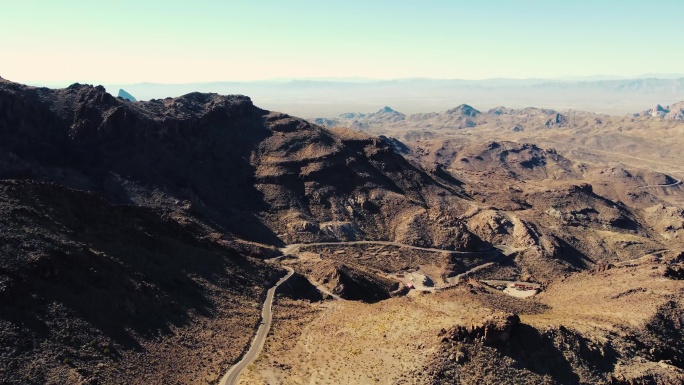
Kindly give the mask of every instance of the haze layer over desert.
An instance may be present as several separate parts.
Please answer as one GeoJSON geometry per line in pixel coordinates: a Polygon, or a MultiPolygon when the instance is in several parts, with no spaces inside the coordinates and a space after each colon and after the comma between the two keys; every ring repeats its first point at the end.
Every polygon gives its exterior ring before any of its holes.
{"type": "Polygon", "coordinates": [[[372,384],[405,385],[472,384],[553,384],[676,385],[684,383],[684,139],[684,52],[676,48],[676,36],[684,35],[680,2],[507,2],[491,0],[476,3],[388,1],[143,2],[6,2],[0,15],[0,32],[5,38],[0,76],[0,384],[119,384],[372,384]]]}

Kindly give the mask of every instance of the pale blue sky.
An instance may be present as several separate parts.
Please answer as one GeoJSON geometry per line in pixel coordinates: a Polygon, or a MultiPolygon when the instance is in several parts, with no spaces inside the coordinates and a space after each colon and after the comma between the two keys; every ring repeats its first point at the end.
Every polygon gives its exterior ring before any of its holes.
{"type": "Polygon", "coordinates": [[[680,43],[684,30],[684,1],[582,1],[524,0],[520,1],[370,0],[299,0],[224,1],[214,0],[108,0],[16,1],[0,0],[0,27],[1,45],[0,76],[19,82],[59,82],[80,81],[108,83],[158,82],[175,83],[203,81],[317,77],[351,77],[392,78],[417,77],[477,79],[499,77],[518,78],[604,75],[633,76],[645,73],[683,73],[684,55],[680,43]]]}

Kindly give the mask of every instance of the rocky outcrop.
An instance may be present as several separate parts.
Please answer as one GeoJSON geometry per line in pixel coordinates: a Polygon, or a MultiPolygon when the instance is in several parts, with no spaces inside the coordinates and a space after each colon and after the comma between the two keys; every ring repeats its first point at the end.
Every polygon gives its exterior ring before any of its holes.
{"type": "Polygon", "coordinates": [[[444,342],[448,341],[465,342],[469,343],[474,342],[479,342],[486,346],[495,346],[507,343],[515,329],[520,323],[520,319],[518,315],[511,313],[496,313],[487,317],[479,324],[466,327],[459,325],[445,331],[442,340],[444,342]]]}
{"type": "Polygon", "coordinates": [[[684,120],[684,109],[681,109],[677,111],[673,111],[669,113],[665,116],[665,119],[672,120],[684,120]]]}
{"type": "Polygon", "coordinates": [[[545,126],[548,127],[564,127],[567,123],[567,118],[563,115],[559,113],[556,113],[554,117],[546,121],[545,126]]]}
{"type": "Polygon", "coordinates": [[[610,335],[609,340],[581,334],[575,330],[561,326],[539,329],[520,323],[515,315],[499,313],[487,317],[482,323],[469,328],[459,327],[441,331],[441,343],[432,361],[422,372],[427,374],[427,383],[434,384],[486,383],[507,384],[584,384],[605,383],[627,385],[661,384],[666,385],[682,384],[684,372],[678,365],[677,357],[659,358],[644,359],[638,355],[649,356],[661,348],[650,345],[650,341],[640,342],[638,338],[632,337],[622,340],[610,335]]]}
{"type": "Polygon", "coordinates": [[[680,264],[677,265],[667,266],[665,273],[665,277],[677,280],[684,280],[684,265],[680,264]]]}
{"type": "Polygon", "coordinates": [[[684,120],[684,101],[682,102],[676,103],[671,106],[670,105],[669,111],[664,117],[664,119],[669,120],[684,120]]]}
{"type": "Polygon", "coordinates": [[[643,116],[650,117],[659,118],[667,120],[684,120],[684,100],[683,102],[679,102],[672,105],[664,107],[658,104],[658,105],[639,114],[635,114],[635,116],[643,116]]]}
{"type": "Polygon", "coordinates": [[[659,362],[650,362],[643,360],[644,361],[632,363],[627,365],[617,365],[615,371],[610,377],[610,385],[681,385],[684,381],[684,370],[663,361],[659,362]]]}
{"type": "Polygon", "coordinates": [[[665,117],[665,115],[669,113],[669,109],[664,107],[663,107],[659,104],[654,107],[650,109],[643,112],[642,115],[661,118],[665,117]]]}

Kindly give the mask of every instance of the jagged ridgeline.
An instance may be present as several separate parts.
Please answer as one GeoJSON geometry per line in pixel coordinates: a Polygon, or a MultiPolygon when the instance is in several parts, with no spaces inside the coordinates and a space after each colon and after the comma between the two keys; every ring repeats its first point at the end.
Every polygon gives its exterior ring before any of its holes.
{"type": "Polygon", "coordinates": [[[678,106],[659,107],[642,115],[616,118],[533,108],[479,110],[464,104],[441,113],[405,115],[387,107],[370,114],[346,114],[336,120],[312,122],[259,108],[247,96],[192,93],[173,98],[138,101],[110,95],[100,86],[76,84],[64,89],[35,88],[0,79],[0,358],[0,383],[216,383],[247,349],[258,326],[267,290],[290,268],[297,272],[276,292],[272,328],[261,356],[245,370],[244,381],[311,381],[313,372],[332,383],[369,382],[437,384],[464,383],[676,383],[682,379],[682,241],[684,192],[676,170],[604,162],[604,158],[583,152],[555,150],[532,141],[550,134],[564,138],[553,143],[573,143],[575,130],[601,130],[605,135],[586,141],[582,151],[617,137],[610,145],[639,146],[616,133],[632,124],[666,127],[658,132],[678,132],[678,121],[667,118],[678,106]],[[376,137],[346,127],[385,133],[376,137]]]}
{"type": "Polygon", "coordinates": [[[448,225],[428,231],[427,207],[442,196],[462,194],[457,184],[441,180],[401,157],[384,140],[348,131],[333,132],[300,119],[256,107],[247,96],[194,93],[175,98],[134,102],[109,95],[103,87],[77,84],[64,89],[35,88],[0,79],[0,288],[0,353],[3,357],[0,383],[45,383],[104,382],[149,383],[151,377],[189,383],[203,377],[211,382],[235,361],[253,334],[263,293],[283,271],[260,260],[277,254],[275,248],[294,241],[353,239],[397,239],[456,247],[469,247],[447,243],[448,225]],[[412,226],[406,227],[405,217],[412,218],[412,226]]]}

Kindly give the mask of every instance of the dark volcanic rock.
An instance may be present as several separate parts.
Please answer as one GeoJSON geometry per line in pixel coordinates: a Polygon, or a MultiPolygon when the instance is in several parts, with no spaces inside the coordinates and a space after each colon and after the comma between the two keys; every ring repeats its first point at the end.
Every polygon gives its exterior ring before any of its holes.
{"type": "Polygon", "coordinates": [[[684,280],[684,265],[675,265],[671,266],[668,266],[665,272],[665,276],[672,279],[680,280],[684,280]]]}
{"type": "MultiPolygon", "coordinates": [[[[0,180],[0,343],[0,383],[83,383],[75,377],[68,377],[68,372],[90,373],[97,367],[115,360],[129,366],[116,374],[121,383],[134,383],[144,375],[155,371],[160,379],[189,381],[197,354],[205,355],[210,345],[192,330],[200,325],[211,331],[223,330],[239,339],[235,348],[227,351],[232,361],[240,352],[238,345],[246,344],[251,333],[251,325],[258,317],[257,302],[275,276],[275,271],[266,265],[245,257],[249,251],[234,243],[221,241],[211,229],[191,218],[167,216],[156,210],[128,205],[113,205],[93,194],[74,190],[52,183],[16,180],[0,180]],[[173,357],[158,353],[154,340],[160,338],[170,341],[181,336],[202,348],[189,350],[178,345],[173,357]],[[174,369],[163,372],[159,369],[172,361],[174,369]],[[143,359],[146,365],[133,368],[128,365],[143,359]],[[244,307],[249,302],[253,303],[253,310],[244,307]]],[[[91,377],[96,382],[114,383],[104,371],[91,377]]],[[[209,371],[222,370],[218,361],[209,371]]]]}
{"type": "Polygon", "coordinates": [[[497,313],[487,317],[480,325],[473,325],[469,328],[464,327],[459,325],[447,331],[446,331],[444,339],[463,342],[469,342],[478,341],[482,343],[486,346],[495,346],[501,344],[505,344],[510,338],[515,329],[520,323],[520,319],[517,314],[507,313],[497,313]]]}
{"type": "MultiPolygon", "coordinates": [[[[0,329],[0,383],[23,383],[29,377],[36,383],[149,383],[151,377],[167,383],[189,383],[218,374],[235,361],[252,336],[264,291],[279,273],[257,259],[273,256],[276,247],[286,242],[365,236],[376,239],[396,238],[403,213],[425,209],[429,197],[459,188],[436,183],[429,174],[408,162],[383,140],[347,132],[333,132],[297,118],[260,109],[246,96],[191,93],[180,97],[132,103],[108,94],[102,86],[75,84],[59,90],[30,87],[0,79],[0,329]],[[97,365],[108,365],[116,359],[117,371],[96,371],[97,365]],[[216,344],[223,346],[219,357],[213,349],[216,344]],[[170,355],[166,345],[175,347],[170,355]]],[[[390,287],[353,271],[339,273],[340,294],[373,302],[389,297],[390,287]]],[[[307,282],[294,278],[292,289],[312,301],[320,298],[307,282]]],[[[427,215],[417,226],[429,226],[427,215]]]]}
{"type": "Polygon", "coordinates": [[[177,98],[131,103],[113,97],[101,88],[78,84],[59,90],[29,87],[2,80],[0,89],[0,178],[28,178],[58,182],[67,186],[101,194],[112,202],[133,204],[173,211],[180,209],[208,219],[239,237],[270,244],[283,243],[275,234],[286,234],[287,243],[297,237],[329,237],[335,234],[322,232],[297,235],[294,224],[301,220],[315,224],[330,221],[359,223],[359,231],[374,238],[386,238],[390,232],[386,218],[401,215],[402,210],[426,203],[421,189],[439,189],[425,172],[412,165],[394,151],[390,143],[366,136],[342,136],[297,118],[260,109],[246,96],[191,93],[177,98]],[[337,210],[349,201],[363,202],[371,191],[393,194],[395,208],[379,207],[372,210],[337,210]],[[292,206],[303,215],[296,218],[284,219],[292,206]]]}

